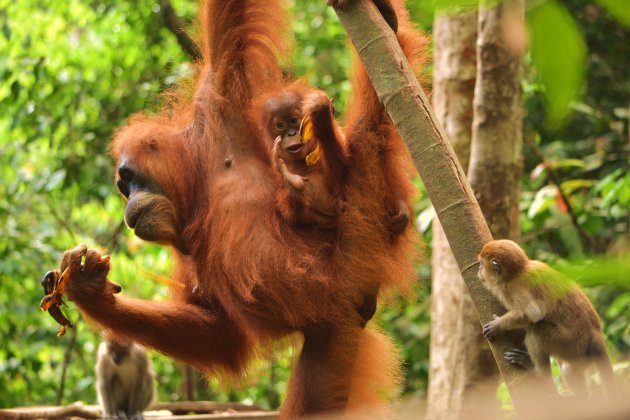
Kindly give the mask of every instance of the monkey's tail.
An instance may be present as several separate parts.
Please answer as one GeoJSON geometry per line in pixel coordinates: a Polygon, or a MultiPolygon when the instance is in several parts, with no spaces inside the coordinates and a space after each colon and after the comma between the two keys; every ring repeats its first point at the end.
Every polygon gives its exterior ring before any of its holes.
{"type": "Polygon", "coordinates": [[[602,385],[603,385],[608,402],[615,402],[617,399],[617,387],[613,368],[611,362],[607,353],[604,348],[601,355],[596,358],[595,361],[596,366],[599,372],[602,385]]]}
{"type": "Polygon", "coordinates": [[[382,332],[367,326],[362,335],[353,371],[347,408],[350,415],[356,415],[360,418],[389,418],[391,413],[389,401],[398,395],[401,383],[399,351],[389,337],[382,332]]]}

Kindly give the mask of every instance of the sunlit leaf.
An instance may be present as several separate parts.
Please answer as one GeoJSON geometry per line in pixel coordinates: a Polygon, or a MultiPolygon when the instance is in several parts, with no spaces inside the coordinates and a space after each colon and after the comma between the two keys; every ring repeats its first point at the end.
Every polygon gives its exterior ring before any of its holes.
{"type": "Polygon", "coordinates": [[[564,194],[570,194],[577,190],[582,188],[587,189],[591,188],[594,184],[594,180],[584,179],[573,179],[562,182],[561,184],[564,194]]]}
{"type": "Polygon", "coordinates": [[[558,268],[562,272],[582,285],[590,287],[600,285],[613,285],[630,289],[630,255],[623,255],[619,256],[612,256],[595,258],[584,261],[576,261],[572,264],[558,268]]]}
{"type": "Polygon", "coordinates": [[[542,188],[537,192],[533,201],[529,208],[527,213],[529,218],[533,218],[540,214],[546,210],[555,203],[557,190],[555,186],[548,185],[542,188]]]}
{"type": "MultiPolygon", "coordinates": [[[[433,4],[436,11],[445,12],[451,12],[458,13],[476,9],[481,0],[433,0],[433,4]]],[[[486,0],[485,3],[489,2],[486,0]]]]}
{"type": "Polygon", "coordinates": [[[630,306],[630,292],[626,292],[617,297],[609,306],[606,315],[609,317],[617,317],[623,312],[628,310],[630,306]]]}
{"type": "Polygon", "coordinates": [[[584,161],[580,159],[561,159],[559,160],[554,160],[550,162],[551,166],[555,169],[562,168],[568,168],[572,167],[577,168],[581,168],[585,166],[584,161]]]}
{"type": "Polygon", "coordinates": [[[542,163],[537,164],[535,168],[531,171],[530,175],[530,179],[534,180],[538,178],[545,170],[545,164],[541,162],[542,163]]]}
{"type": "Polygon", "coordinates": [[[58,169],[60,170],[55,171],[49,178],[47,184],[46,182],[45,190],[50,191],[57,187],[64,179],[66,174],[66,171],[62,169],[58,169]]]}
{"type": "Polygon", "coordinates": [[[416,219],[418,230],[422,233],[426,232],[429,228],[431,226],[432,222],[436,215],[434,208],[431,206],[424,210],[418,215],[416,219]]]}
{"type": "Polygon", "coordinates": [[[608,12],[620,22],[625,25],[630,27],[630,5],[627,0],[596,0],[599,4],[603,6],[608,12]]]}

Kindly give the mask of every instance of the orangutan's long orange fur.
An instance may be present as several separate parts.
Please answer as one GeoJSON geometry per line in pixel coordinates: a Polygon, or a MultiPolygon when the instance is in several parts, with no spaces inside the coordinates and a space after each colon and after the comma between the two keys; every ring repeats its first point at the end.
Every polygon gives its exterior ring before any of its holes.
{"type": "MultiPolygon", "coordinates": [[[[353,96],[345,131],[351,162],[344,189],[345,211],[340,217],[339,236],[330,242],[286,223],[276,212],[275,196],[279,187],[271,171],[267,150],[263,150],[260,131],[250,113],[255,100],[286,87],[276,56],[286,50],[282,35],[287,27],[280,0],[208,0],[201,13],[204,47],[193,98],[175,97],[158,116],[137,115],[117,133],[111,149],[120,166],[130,162],[151,189],[142,199],[169,200],[173,206],[155,206],[156,215],[143,215],[145,224],[170,235],[157,241],[172,245],[176,266],[173,277],[187,288],[173,288],[170,301],[143,301],[119,295],[111,296],[99,285],[108,271],[101,265],[91,271],[96,258],[89,250],[84,270],[69,283],[68,293],[82,311],[115,336],[139,342],[206,371],[219,369],[239,376],[256,350],[294,332],[305,335],[302,350],[294,370],[282,416],[289,418],[330,411],[376,403],[383,392],[395,386],[396,357],[387,337],[371,328],[363,329],[357,309],[365,290],[406,291],[413,277],[414,234],[411,227],[391,239],[385,218],[399,209],[401,197],[408,202],[413,190],[408,178],[408,153],[376,95],[359,60],[354,60],[353,96]],[[162,229],[154,224],[164,220],[175,225],[162,229]],[[160,209],[169,208],[168,218],[160,209]]],[[[399,24],[398,38],[412,64],[417,64],[425,41],[412,27],[401,1],[395,1],[399,24]]],[[[64,264],[71,264],[85,249],[78,248],[64,257],[64,264]]]]}

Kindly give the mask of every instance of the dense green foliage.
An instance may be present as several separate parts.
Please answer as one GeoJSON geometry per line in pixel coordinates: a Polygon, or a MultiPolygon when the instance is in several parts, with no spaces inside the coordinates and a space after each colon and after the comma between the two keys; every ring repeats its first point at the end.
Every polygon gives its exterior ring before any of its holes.
{"type": "MultiPolygon", "coordinates": [[[[43,292],[38,284],[45,271],[56,266],[62,251],[80,242],[109,249],[114,266],[110,278],[121,283],[126,294],[152,299],[166,298],[167,288],[150,280],[142,270],[168,275],[170,263],[167,249],[140,241],[122,224],[123,203],[113,184],[113,166],[106,150],[111,133],[135,112],[159,105],[159,93],[190,76],[192,65],[164,24],[157,1],[0,0],[0,251],[0,407],[71,402],[75,400],[94,402],[94,352],[100,338],[71,305],[65,311],[78,327],[62,338],[56,337],[57,325],[37,308],[43,292]]],[[[621,259],[615,271],[601,270],[602,264],[584,258],[613,249],[620,254],[628,251],[630,180],[628,173],[628,124],[630,88],[630,32],[594,3],[580,0],[565,8],[554,1],[552,12],[565,15],[568,39],[584,46],[582,56],[569,56],[573,84],[559,86],[566,96],[557,96],[553,88],[560,77],[544,71],[557,65],[544,60],[558,58],[553,52],[532,53],[526,81],[526,136],[541,149],[556,173],[585,236],[579,234],[541,163],[526,147],[522,207],[523,239],[531,255],[562,264],[574,257],[591,270],[589,293],[595,298],[616,356],[621,358],[630,350],[628,272],[621,259]],[[565,119],[567,125],[550,124],[565,119]],[[613,285],[601,285],[614,277],[613,285]]],[[[296,48],[287,70],[330,93],[342,110],[350,87],[345,76],[351,60],[344,33],[333,11],[321,0],[295,1],[293,26],[296,48]]],[[[418,266],[420,284],[411,300],[397,302],[380,313],[380,323],[398,339],[406,365],[404,390],[408,393],[424,391],[427,382],[429,314],[428,266],[418,266]]],[[[279,355],[271,365],[261,362],[242,388],[230,389],[214,378],[206,391],[202,384],[198,398],[253,401],[264,406],[276,407],[285,391],[291,352],[279,355]]],[[[184,399],[181,366],[157,354],[152,354],[159,380],[159,400],[184,399]]],[[[426,2],[409,2],[413,18],[429,28],[431,17],[426,2]]],[[[175,9],[188,23],[194,19],[196,1],[173,1],[175,9]]],[[[550,37],[548,25],[540,25],[536,36],[550,37]]],[[[417,200],[418,211],[428,206],[427,198],[417,200]]],[[[530,19],[544,23],[543,9],[530,19]]],[[[600,1],[615,6],[615,0],[600,1]]]]}

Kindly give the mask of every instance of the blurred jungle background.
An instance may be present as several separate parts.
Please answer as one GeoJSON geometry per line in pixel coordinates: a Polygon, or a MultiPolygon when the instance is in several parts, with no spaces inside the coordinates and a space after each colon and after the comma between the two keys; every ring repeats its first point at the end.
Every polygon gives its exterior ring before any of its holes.
{"type": "MultiPolygon", "coordinates": [[[[178,43],[165,12],[169,4],[189,31],[194,31],[196,0],[122,0],[112,1],[0,0],[0,407],[96,401],[94,373],[95,351],[101,336],[84,321],[71,303],[65,312],[77,327],[58,339],[56,323],[38,309],[42,290],[39,282],[46,271],[57,266],[62,251],[79,243],[107,249],[113,262],[110,278],[120,283],[127,294],[148,299],[164,299],[168,288],[152,280],[147,272],[168,276],[170,265],[168,249],[140,241],[123,223],[124,202],[116,191],[108,144],[113,131],[135,112],[160,106],[159,94],[191,76],[191,59],[178,43]]],[[[630,353],[630,238],[630,128],[630,12],[624,0],[527,1],[526,17],[532,50],[526,54],[522,84],[524,92],[524,136],[533,147],[524,146],[520,204],[521,241],[530,256],[570,271],[588,292],[604,322],[609,351],[618,369],[623,370],[630,353]],[[569,210],[558,190],[558,184],[571,205],[569,210]],[[555,182],[549,175],[548,166],[554,170],[555,182]]],[[[347,73],[351,59],[345,33],[332,9],[322,0],[290,1],[295,48],[287,70],[334,97],[337,110],[343,110],[349,88],[347,73]]],[[[378,313],[378,322],[395,337],[404,358],[403,396],[422,398],[427,393],[430,337],[432,211],[427,197],[420,192],[416,202],[417,228],[427,244],[427,260],[418,266],[418,281],[413,297],[396,301],[378,313]]],[[[292,354],[288,351],[269,363],[261,362],[241,387],[231,388],[210,377],[208,385],[200,375],[156,353],[151,353],[158,379],[159,401],[198,399],[251,402],[267,408],[276,408],[284,397],[292,354]]],[[[414,21],[430,34],[436,8],[457,5],[457,0],[412,0],[407,3],[414,21]]],[[[432,66],[426,67],[426,79],[432,80],[432,66]]]]}

